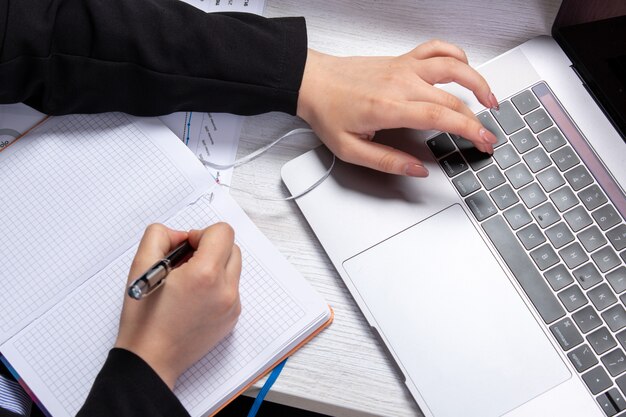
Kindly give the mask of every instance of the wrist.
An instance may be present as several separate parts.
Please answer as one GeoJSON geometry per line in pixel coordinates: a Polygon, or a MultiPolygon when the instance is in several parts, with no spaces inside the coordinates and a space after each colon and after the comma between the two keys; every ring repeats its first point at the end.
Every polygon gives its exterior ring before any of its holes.
{"type": "Polygon", "coordinates": [[[323,87],[324,74],[324,65],[331,56],[319,52],[312,49],[308,49],[307,57],[302,80],[299,92],[297,106],[297,116],[311,124],[314,116],[314,104],[323,87]]]}

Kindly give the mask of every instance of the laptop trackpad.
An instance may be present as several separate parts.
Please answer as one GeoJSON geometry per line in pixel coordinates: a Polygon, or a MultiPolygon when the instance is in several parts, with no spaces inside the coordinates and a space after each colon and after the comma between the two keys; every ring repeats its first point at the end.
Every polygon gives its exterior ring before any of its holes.
{"type": "Polygon", "coordinates": [[[460,206],[454,205],[344,262],[344,267],[376,321],[380,332],[386,337],[408,375],[435,417],[468,415],[475,416],[500,416],[568,379],[570,373],[496,260],[460,206]]]}

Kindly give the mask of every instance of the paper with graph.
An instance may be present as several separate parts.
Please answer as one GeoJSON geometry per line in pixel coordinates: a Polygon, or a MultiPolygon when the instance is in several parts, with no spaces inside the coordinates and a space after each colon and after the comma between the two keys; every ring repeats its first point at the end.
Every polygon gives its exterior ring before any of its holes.
{"type": "Polygon", "coordinates": [[[173,134],[155,119],[141,119],[122,114],[110,113],[99,115],[75,115],[50,118],[0,154],[0,176],[5,179],[0,199],[6,220],[0,224],[0,238],[5,249],[3,266],[0,270],[0,306],[0,350],[53,416],[74,415],[83,403],[96,376],[115,340],[128,269],[140,237],[148,223],[161,222],[178,229],[202,228],[219,221],[225,221],[232,225],[243,254],[243,270],[240,283],[242,314],[233,332],[182,377],[174,391],[192,415],[211,414],[329,321],[331,313],[324,301],[263,236],[234,201],[212,181],[199,161],[173,134]]]}

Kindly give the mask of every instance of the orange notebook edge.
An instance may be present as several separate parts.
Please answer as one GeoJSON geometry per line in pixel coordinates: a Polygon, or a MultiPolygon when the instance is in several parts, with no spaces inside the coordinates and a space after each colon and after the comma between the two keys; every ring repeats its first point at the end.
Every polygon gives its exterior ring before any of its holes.
{"type": "Polygon", "coordinates": [[[208,417],[213,417],[220,411],[262,378],[269,373],[279,364],[309,342],[332,323],[334,319],[334,311],[329,304],[330,315],[329,319],[303,340],[286,354],[279,359],[265,370],[256,378],[234,395],[212,414],[208,417]]]}
{"type": "Polygon", "coordinates": [[[51,117],[47,115],[43,118],[44,119],[39,120],[36,124],[32,126],[24,132],[14,140],[8,145],[2,149],[1,148],[0,152],[2,152],[18,141],[18,140],[22,138],[34,129],[41,125],[42,124],[51,117]]]}

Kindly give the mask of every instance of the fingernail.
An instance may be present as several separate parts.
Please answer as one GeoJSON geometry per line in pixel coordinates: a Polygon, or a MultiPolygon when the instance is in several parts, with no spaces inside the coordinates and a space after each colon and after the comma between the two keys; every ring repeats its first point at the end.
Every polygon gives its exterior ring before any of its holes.
{"type": "Polygon", "coordinates": [[[480,137],[486,142],[491,144],[495,144],[498,141],[494,134],[483,128],[482,127],[479,131],[479,133],[480,137]]]}
{"type": "Polygon", "coordinates": [[[499,110],[499,106],[498,101],[495,96],[491,91],[489,97],[489,102],[490,104],[492,109],[499,110]]]}
{"type": "Polygon", "coordinates": [[[404,170],[405,175],[413,177],[427,177],[429,173],[427,169],[424,166],[412,163],[407,163],[404,170]]]}

